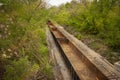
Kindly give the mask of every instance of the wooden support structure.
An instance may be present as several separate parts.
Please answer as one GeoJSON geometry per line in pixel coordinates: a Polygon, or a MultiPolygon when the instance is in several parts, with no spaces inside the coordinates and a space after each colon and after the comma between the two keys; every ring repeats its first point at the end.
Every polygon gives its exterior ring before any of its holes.
{"type": "Polygon", "coordinates": [[[104,58],[94,51],[92,50],[88,47],[82,42],[74,37],[74,36],[70,34],[65,30],[64,29],[64,28],[59,25],[50,25],[48,24],[50,30],[52,34],[52,36],[53,36],[57,46],[59,46],[59,50],[61,51],[62,57],[63,57],[70,72],[71,72],[72,80],[120,80],[120,73],[119,71],[115,69],[115,67],[104,58]]]}

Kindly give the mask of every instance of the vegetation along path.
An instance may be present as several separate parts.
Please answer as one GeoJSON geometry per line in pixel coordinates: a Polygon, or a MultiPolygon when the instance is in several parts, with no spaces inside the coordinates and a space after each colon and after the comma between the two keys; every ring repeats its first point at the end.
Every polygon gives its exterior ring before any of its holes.
{"type": "MultiPolygon", "coordinates": [[[[54,3],[57,1],[66,1],[64,0],[37,0],[0,0],[0,80],[54,80],[55,74],[54,76],[55,71],[59,74],[61,70],[65,75],[68,73],[67,77],[61,75],[58,79],[66,79],[70,80],[76,74],[75,80],[79,78],[84,79],[86,74],[87,76],[86,79],[91,78],[90,76],[97,77],[93,79],[108,78],[107,73],[110,74],[114,71],[111,64],[117,66],[115,67],[119,72],[120,60],[120,0],[72,0],[67,3],[55,6],[51,5],[50,2],[53,1],[54,3]],[[53,23],[57,23],[64,27],[69,33],[73,35],[80,40],[86,45],[95,51],[92,56],[96,56],[95,52],[99,53],[104,58],[98,57],[94,59],[92,58],[87,58],[91,56],[84,56],[82,51],[77,50],[80,48],[72,44],[76,41],[71,42],[73,38],[68,39],[67,36],[63,35],[64,30],[60,32],[53,30],[53,36],[56,41],[58,49],[56,52],[60,52],[62,49],[62,53],[64,52],[66,56],[64,56],[66,62],[61,57],[59,61],[54,61],[51,57],[46,39],[47,37],[45,32],[47,27],[46,23],[50,18],[53,23]],[[110,64],[104,72],[102,70],[99,64],[97,66],[98,61],[102,61],[106,63],[106,65],[110,64]],[[58,63],[62,59],[61,63],[65,64],[63,65],[54,65],[54,63],[58,63]],[[65,67],[57,71],[58,68],[54,66],[58,66],[65,67]],[[100,77],[93,72],[96,71],[100,72],[100,77]],[[82,64],[81,69],[78,63],[78,62],[82,64]],[[66,63],[70,64],[67,69],[66,63]],[[110,69],[111,73],[105,71],[110,69]],[[68,74],[72,72],[72,77],[68,74]],[[79,73],[80,70],[84,70],[83,71],[79,73]],[[55,38],[56,35],[59,38],[55,38]],[[93,70],[91,66],[95,68],[93,70]],[[87,74],[86,71],[90,72],[87,74]],[[94,73],[91,75],[88,74],[94,73]],[[83,55],[82,57],[79,55],[83,55]],[[85,59],[85,63],[83,62],[85,59]],[[102,73],[107,72],[104,74],[102,73]],[[59,49],[60,46],[60,51],[59,49]]],[[[60,27],[59,30],[63,30],[60,27]]],[[[56,57],[61,56],[60,54],[56,57]]]]}

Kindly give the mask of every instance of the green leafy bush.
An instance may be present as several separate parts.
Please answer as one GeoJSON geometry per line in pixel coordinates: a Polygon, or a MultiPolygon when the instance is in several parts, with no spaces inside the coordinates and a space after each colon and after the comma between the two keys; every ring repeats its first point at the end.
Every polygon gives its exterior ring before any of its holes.
{"type": "Polygon", "coordinates": [[[94,0],[91,2],[87,1],[85,6],[84,4],[83,4],[78,1],[73,1],[70,3],[64,4],[66,5],[62,5],[57,9],[58,8],[54,9],[57,11],[58,9],[61,15],[58,14],[52,15],[54,13],[50,14],[55,17],[52,18],[59,23],[66,26],[71,28],[72,26],[72,30],[78,32],[83,33],[87,35],[87,34],[94,35],[102,39],[105,44],[109,46],[109,47],[113,49],[117,49],[118,51],[120,44],[119,42],[120,40],[119,36],[120,32],[120,17],[119,13],[120,13],[119,9],[120,9],[119,5],[119,1],[115,0],[102,0],[96,1],[98,0],[94,0]],[[62,15],[62,14],[67,13],[66,15],[62,15]],[[59,9],[60,7],[60,11],[59,9]]]}
{"type": "MultiPolygon", "coordinates": [[[[4,66],[6,70],[5,69],[4,79],[7,80],[23,80],[28,74],[29,76],[28,71],[34,70],[33,72],[39,69],[37,68],[33,69],[34,65],[36,64],[42,71],[42,72],[44,71],[43,68],[47,66],[44,64],[49,64],[49,56],[47,47],[46,38],[45,32],[46,22],[48,18],[48,10],[47,10],[43,0],[40,0],[38,3],[38,0],[27,0],[29,1],[23,0],[1,0],[0,3],[4,3],[2,4],[4,5],[0,6],[0,61],[5,64],[4,66]]],[[[48,74],[45,72],[44,72],[44,74],[48,74]]],[[[51,72],[50,68],[49,71],[51,72]]],[[[49,77],[48,75],[47,77],[49,77]]]]}
{"type": "Polygon", "coordinates": [[[28,57],[23,57],[25,58],[20,58],[19,60],[15,60],[10,63],[10,64],[6,66],[6,71],[4,77],[5,80],[22,80],[22,79],[26,72],[28,72],[28,71],[30,68],[30,64],[27,58],[28,57]]]}

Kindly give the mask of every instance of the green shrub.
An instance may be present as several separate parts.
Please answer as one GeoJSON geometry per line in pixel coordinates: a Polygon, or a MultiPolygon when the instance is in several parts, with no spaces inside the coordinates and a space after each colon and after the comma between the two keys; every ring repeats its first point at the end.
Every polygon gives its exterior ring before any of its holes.
{"type": "MultiPolygon", "coordinates": [[[[110,0],[93,0],[93,2],[89,2],[89,1],[85,4],[88,6],[84,6],[83,4],[76,1],[72,1],[71,3],[67,3],[66,5],[62,5],[58,8],[54,9],[55,11],[59,10],[59,14],[52,15],[53,13],[50,14],[55,17],[52,18],[57,22],[63,25],[66,25],[72,29],[73,31],[70,32],[76,31],[75,32],[75,33],[79,32],[81,33],[85,33],[87,36],[87,34],[94,35],[104,40],[102,41],[110,47],[110,48],[115,49],[119,49],[120,39],[119,35],[120,33],[120,17],[119,12],[120,14],[119,7],[119,2],[116,0],[108,1],[110,0]],[[67,13],[66,15],[62,15],[62,14],[67,13]],[[60,13],[61,15],[59,15],[60,13]],[[59,19],[60,18],[62,19],[59,19]]],[[[77,37],[79,38],[79,33],[77,37]]]]}
{"type": "Polygon", "coordinates": [[[25,58],[20,58],[19,60],[15,60],[11,62],[12,63],[6,66],[6,71],[4,77],[5,80],[22,80],[22,78],[26,72],[30,69],[30,64],[27,58],[28,57],[23,57],[25,58]]]}

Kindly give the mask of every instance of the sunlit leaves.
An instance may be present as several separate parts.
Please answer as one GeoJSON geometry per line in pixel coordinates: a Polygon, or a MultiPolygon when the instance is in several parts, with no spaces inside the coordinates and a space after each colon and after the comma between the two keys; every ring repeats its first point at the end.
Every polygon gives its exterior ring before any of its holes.
{"type": "Polygon", "coordinates": [[[55,20],[56,21],[61,24],[69,26],[74,30],[78,32],[82,32],[88,34],[97,36],[104,40],[105,40],[105,44],[112,47],[112,49],[120,48],[120,39],[118,35],[120,31],[120,13],[119,0],[94,0],[91,2],[87,2],[87,6],[84,6],[83,4],[76,1],[72,1],[71,3],[68,3],[64,5],[62,5],[57,9],[58,8],[54,8],[54,15],[51,14],[55,20]],[[60,7],[60,11],[59,9],[60,7]],[[66,16],[65,14],[66,12],[66,16]],[[59,12],[61,13],[58,13],[59,12]]]}
{"type": "MultiPolygon", "coordinates": [[[[5,68],[6,69],[4,79],[7,80],[23,80],[24,77],[27,76],[28,71],[30,68],[30,71],[34,71],[32,67],[34,67],[34,64],[37,64],[40,69],[42,70],[42,68],[47,66],[44,64],[49,64],[48,61],[48,51],[46,45],[45,26],[46,28],[45,22],[47,18],[46,14],[47,15],[48,14],[47,10],[42,7],[42,6],[46,6],[43,3],[45,2],[41,0],[1,0],[0,3],[4,4],[1,6],[0,7],[0,61],[2,61],[5,65],[4,69],[5,68]]],[[[48,74],[46,73],[44,72],[44,74],[48,74]]],[[[1,66],[3,66],[2,64],[1,66]]],[[[49,70],[50,72],[50,69],[49,70]]]]}

